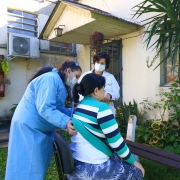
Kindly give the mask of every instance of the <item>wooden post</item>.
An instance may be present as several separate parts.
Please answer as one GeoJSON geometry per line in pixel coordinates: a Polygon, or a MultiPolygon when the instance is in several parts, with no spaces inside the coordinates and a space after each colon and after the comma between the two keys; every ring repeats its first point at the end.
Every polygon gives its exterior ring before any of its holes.
{"type": "Polygon", "coordinates": [[[127,130],[126,139],[134,142],[135,140],[135,131],[136,125],[137,117],[133,115],[130,115],[128,121],[128,125],[127,130]]]}
{"type": "MultiPolygon", "coordinates": [[[[126,139],[134,142],[135,140],[135,133],[136,125],[137,117],[134,115],[130,115],[128,121],[128,125],[127,130],[126,139]]],[[[139,159],[137,155],[133,154],[137,162],[138,161],[139,163],[139,159]]]]}

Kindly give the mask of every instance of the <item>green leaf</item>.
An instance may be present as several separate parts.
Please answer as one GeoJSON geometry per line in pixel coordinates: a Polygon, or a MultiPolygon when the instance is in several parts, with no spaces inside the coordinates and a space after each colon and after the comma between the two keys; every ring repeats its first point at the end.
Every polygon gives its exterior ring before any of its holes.
{"type": "Polygon", "coordinates": [[[173,136],[170,137],[170,142],[173,142],[175,139],[175,137],[173,136]]]}
{"type": "Polygon", "coordinates": [[[147,134],[145,134],[144,137],[145,142],[147,142],[147,141],[149,137],[149,135],[147,134]]]}
{"type": "Polygon", "coordinates": [[[165,2],[167,6],[167,10],[166,8],[167,12],[168,15],[176,26],[177,27],[180,29],[180,24],[178,20],[177,19],[176,14],[173,9],[172,7],[173,1],[172,0],[170,1],[171,0],[166,0],[165,2]]]}
{"type": "MultiPolygon", "coordinates": [[[[179,52],[180,35],[180,21],[179,23],[180,15],[180,1],[174,0],[146,0],[136,6],[133,7],[133,9],[137,9],[133,17],[139,17],[142,15],[149,13],[159,12],[159,14],[154,15],[156,16],[148,17],[147,19],[143,20],[144,24],[148,26],[146,31],[144,31],[144,34],[143,39],[145,38],[145,34],[149,35],[147,36],[143,43],[147,46],[146,47],[147,50],[151,48],[153,49],[151,50],[156,50],[156,53],[153,59],[154,60],[158,57],[160,53],[164,51],[164,45],[169,42],[168,50],[167,48],[167,53],[154,69],[154,70],[162,63],[170,59],[172,63],[173,67],[175,67],[177,56],[179,52]],[[153,41],[155,36],[159,34],[159,37],[155,42],[151,43],[152,39],[153,41]]],[[[180,72],[179,70],[178,75],[180,81],[180,72]]],[[[180,70],[180,66],[179,64],[179,69],[180,70]]]]}

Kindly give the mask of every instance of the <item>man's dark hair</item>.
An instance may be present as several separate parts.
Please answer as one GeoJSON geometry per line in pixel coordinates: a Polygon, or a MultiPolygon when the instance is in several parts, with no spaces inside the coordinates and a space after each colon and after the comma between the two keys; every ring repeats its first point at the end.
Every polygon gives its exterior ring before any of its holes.
{"type": "Polygon", "coordinates": [[[105,58],[106,64],[106,69],[108,69],[110,64],[110,56],[105,52],[100,52],[98,53],[93,56],[93,63],[94,65],[96,61],[97,63],[101,58],[105,58]]]}

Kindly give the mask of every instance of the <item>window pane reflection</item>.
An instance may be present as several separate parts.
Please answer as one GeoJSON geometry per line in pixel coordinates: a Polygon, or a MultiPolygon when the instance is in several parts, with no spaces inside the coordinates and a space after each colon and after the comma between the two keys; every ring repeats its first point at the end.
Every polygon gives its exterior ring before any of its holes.
{"type": "Polygon", "coordinates": [[[37,33],[27,31],[23,31],[23,34],[26,35],[36,37],[37,35],[37,33]]]}
{"type": "Polygon", "coordinates": [[[36,25],[36,21],[27,19],[24,18],[23,21],[24,23],[33,24],[31,25],[36,25]]]}
{"type": "Polygon", "coordinates": [[[14,14],[21,15],[22,17],[22,11],[15,10],[11,9],[8,9],[8,12],[14,14]]]}
{"type": "Polygon", "coordinates": [[[9,15],[8,16],[8,20],[17,21],[18,22],[22,22],[22,18],[17,17],[9,15]]]}
{"type": "Polygon", "coordinates": [[[22,34],[22,30],[15,29],[9,28],[8,27],[8,32],[17,33],[18,34],[22,34]]]}
{"type": "Polygon", "coordinates": [[[34,19],[36,19],[36,15],[24,12],[23,11],[23,16],[26,17],[34,19]]]}
{"type": "Polygon", "coordinates": [[[8,26],[20,28],[22,28],[22,24],[21,23],[9,22],[8,21],[8,26]]]}
{"type": "Polygon", "coordinates": [[[27,25],[23,25],[23,28],[26,29],[36,31],[36,27],[27,25]]]}

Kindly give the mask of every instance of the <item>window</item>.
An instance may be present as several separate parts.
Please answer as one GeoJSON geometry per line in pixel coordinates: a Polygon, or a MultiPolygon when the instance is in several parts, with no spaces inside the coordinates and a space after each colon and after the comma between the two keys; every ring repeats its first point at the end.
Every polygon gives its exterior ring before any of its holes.
{"type": "MultiPolygon", "coordinates": [[[[166,62],[163,63],[161,68],[162,70],[162,72],[161,85],[165,86],[169,86],[173,83],[178,80],[178,70],[179,54],[176,59],[175,66],[172,66],[172,59],[170,58],[168,58],[166,62]]],[[[167,55],[167,50],[166,50],[168,46],[166,43],[165,47],[162,57],[162,58],[165,57],[166,53],[167,55]]]]}
{"type": "Polygon", "coordinates": [[[52,51],[64,53],[68,54],[73,53],[73,51],[72,44],[67,43],[57,42],[50,41],[50,51],[52,51]]]}
{"type": "Polygon", "coordinates": [[[175,67],[172,67],[172,62],[170,60],[165,63],[165,74],[166,80],[165,78],[166,82],[165,81],[166,85],[169,85],[173,83],[178,80],[178,58],[175,65],[175,67]]]}
{"type": "Polygon", "coordinates": [[[37,27],[37,16],[34,14],[29,13],[24,11],[14,10],[16,9],[9,9],[9,7],[7,11],[8,19],[8,25],[7,23],[8,32],[16,33],[21,34],[23,34],[29,36],[37,37],[38,33],[37,32],[38,25],[37,27]]]}

